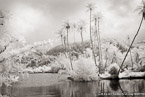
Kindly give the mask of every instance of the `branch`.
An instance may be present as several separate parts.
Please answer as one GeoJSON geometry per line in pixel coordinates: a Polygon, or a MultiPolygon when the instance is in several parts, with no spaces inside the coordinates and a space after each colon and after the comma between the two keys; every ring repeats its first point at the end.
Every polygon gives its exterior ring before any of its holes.
{"type": "Polygon", "coordinates": [[[6,50],[9,45],[9,42],[5,47],[4,45],[4,49],[0,51],[0,55],[1,54],[6,50]]]}
{"type": "Polygon", "coordinates": [[[5,60],[5,58],[2,58],[4,59],[0,61],[0,63],[4,62],[5,60]]]}

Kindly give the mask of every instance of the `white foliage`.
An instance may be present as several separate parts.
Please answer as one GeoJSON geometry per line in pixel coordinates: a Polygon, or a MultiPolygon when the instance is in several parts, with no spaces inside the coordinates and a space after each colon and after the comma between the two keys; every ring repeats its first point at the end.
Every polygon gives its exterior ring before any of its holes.
{"type": "Polygon", "coordinates": [[[71,69],[71,65],[69,59],[64,56],[59,56],[56,61],[55,63],[59,65],[59,66],[64,68],[68,71],[72,70],[71,69]]]}
{"type": "Polygon", "coordinates": [[[70,76],[76,81],[91,81],[99,79],[98,78],[98,76],[97,71],[98,71],[94,62],[91,58],[82,58],[74,62],[74,66],[73,64],[74,69],[73,70],[69,72],[70,76]]]}

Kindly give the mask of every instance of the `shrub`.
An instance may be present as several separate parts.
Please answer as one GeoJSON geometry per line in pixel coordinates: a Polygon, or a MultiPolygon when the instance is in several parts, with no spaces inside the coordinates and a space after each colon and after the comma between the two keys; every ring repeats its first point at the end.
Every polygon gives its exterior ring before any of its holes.
{"type": "Polygon", "coordinates": [[[114,63],[110,65],[107,70],[109,74],[114,75],[116,75],[117,74],[119,69],[119,65],[115,63],[114,63]]]}
{"type": "Polygon", "coordinates": [[[93,81],[98,79],[98,74],[97,73],[98,69],[97,71],[96,66],[93,60],[94,59],[88,58],[80,58],[79,60],[75,61],[73,67],[74,65],[74,69],[70,71],[69,72],[71,78],[75,81],[93,81]]]}

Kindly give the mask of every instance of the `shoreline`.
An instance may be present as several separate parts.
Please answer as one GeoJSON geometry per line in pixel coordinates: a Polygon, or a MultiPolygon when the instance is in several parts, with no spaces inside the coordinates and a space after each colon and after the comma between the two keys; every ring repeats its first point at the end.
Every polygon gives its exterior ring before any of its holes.
{"type": "Polygon", "coordinates": [[[64,75],[60,75],[56,73],[39,73],[35,74],[29,74],[29,78],[23,80],[22,81],[20,77],[20,81],[19,81],[15,83],[14,82],[12,86],[15,87],[38,87],[49,86],[57,84],[67,82],[65,81],[70,81],[68,80],[67,79],[68,76],[63,74],[64,75]]]}

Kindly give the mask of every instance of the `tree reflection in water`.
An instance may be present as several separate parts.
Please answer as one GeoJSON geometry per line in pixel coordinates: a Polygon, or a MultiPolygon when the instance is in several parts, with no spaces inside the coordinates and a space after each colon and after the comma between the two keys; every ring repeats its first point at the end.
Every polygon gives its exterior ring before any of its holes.
{"type": "MultiPolygon", "coordinates": [[[[57,85],[38,87],[21,87],[21,85],[15,85],[11,87],[7,87],[3,85],[0,87],[0,91],[1,95],[8,95],[6,96],[9,97],[28,97],[26,96],[33,97],[42,97],[47,96],[52,97],[50,96],[57,97],[103,97],[107,94],[103,95],[103,93],[120,93],[122,97],[128,97],[124,95],[122,94],[128,93],[145,93],[145,89],[144,87],[145,81],[143,80],[107,80],[100,80],[102,81],[92,82],[75,82],[67,81],[62,83],[58,83],[57,85]]],[[[116,97],[120,97],[119,95],[116,95],[116,97]]],[[[109,97],[111,97],[111,95],[106,96],[109,97]]],[[[131,97],[136,97],[135,95],[131,97]]],[[[144,96],[145,95],[141,96],[144,97],[144,96]]],[[[5,96],[1,96],[3,97],[5,96]]],[[[140,95],[139,97],[141,97],[140,95]]]]}
{"type": "Polygon", "coordinates": [[[119,80],[111,80],[109,84],[110,88],[114,91],[117,91],[119,88],[119,83],[120,85],[119,80]]]}

